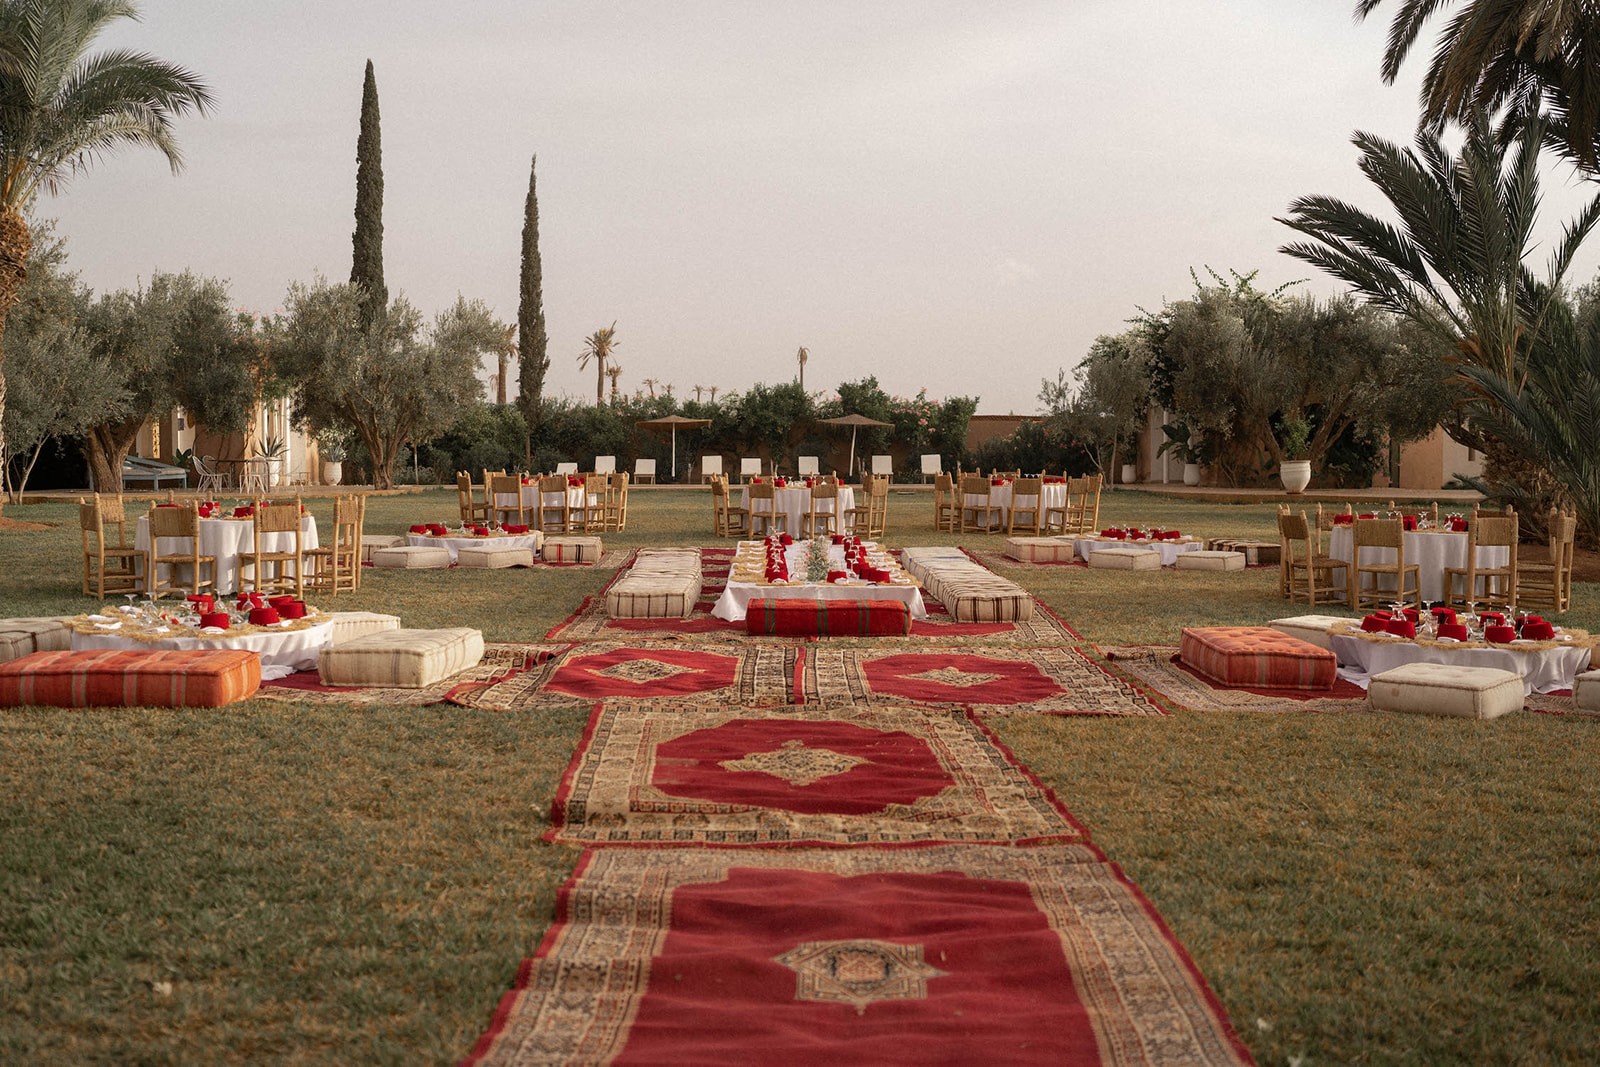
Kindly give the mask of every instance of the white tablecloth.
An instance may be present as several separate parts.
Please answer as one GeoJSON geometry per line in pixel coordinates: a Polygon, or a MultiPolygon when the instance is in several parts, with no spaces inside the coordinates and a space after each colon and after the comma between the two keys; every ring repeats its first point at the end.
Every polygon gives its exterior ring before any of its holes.
{"type": "Polygon", "coordinates": [[[524,535],[506,535],[489,537],[463,536],[452,536],[438,537],[422,534],[407,534],[408,543],[413,546],[443,547],[449,552],[451,563],[456,564],[460,548],[472,546],[492,546],[498,548],[514,548],[523,547],[532,548],[537,555],[542,543],[542,534],[536,531],[524,535]]]}
{"type": "Polygon", "coordinates": [[[1138,541],[1092,538],[1080,538],[1073,541],[1075,554],[1086,560],[1093,551],[1106,548],[1129,547],[1152,549],[1161,552],[1163,566],[1173,566],[1180,554],[1202,550],[1203,542],[1195,539],[1154,541],[1138,541]]]}
{"type": "Polygon", "coordinates": [[[264,631],[236,636],[178,637],[154,640],[139,640],[114,634],[82,634],[75,632],[69,637],[72,650],[139,649],[213,650],[222,649],[238,649],[255,652],[261,658],[261,676],[264,681],[282,678],[298,671],[316,669],[322,649],[331,643],[334,622],[331,617],[307,628],[283,632],[264,631]]]}
{"type": "Polygon", "coordinates": [[[1425,662],[1507,670],[1522,676],[1525,694],[1572,688],[1577,674],[1586,670],[1591,658],[1591,649],[1587,647],[1536,649],[1515,645],[1487,645],[1475,642],[1454,648],[1419,644],[1399,637],[1373,640],[1346,634],[1329,635],[1330,647],[1338,659],[1340,676],[1366,689],[1372,676],[1408,663],[1425,662]]]}
{"type": "MultiPolygon", "coordinates": [[[[716,618],[738,622],[746,617],[748,605],[752,600],[764,598],[866,600],[895,600],[907,604],[912,620],[922,620],[928,617],[920,589],[916,585],[808,583],[798,580],[794,584],[770,585],[730,581],[711,612],[716,618]]],[[[805,573],[806,542],[797,542],[788,548],[786,554],[790,575],[805,573]]],[[[844,569],[844,549],[840,546],[831,546],[829,555],[835,569],[844,569]]]]}
{"type": "MultiPolygon", "coordinates": [[[[802,516],[809,516],[811,505],[811,490],[803,486],[774,488],[774,510],[785,519],[786,524],[783,529],[797,538],[802,533],[802,516]]],[[[856,507],[853,486],[839,485],[837,504],[841,515],[856,507]]],[[[748,493],[746,487],[740,486],[738,506],[748,508],[748,493]]],[[[851,528],[845,519],[840,519],[840,532],[846,532],[851,528]]]]}
{"type": "MultiPolygon", "coordinates": [[[[989,503],[999,510],[999,529],[1009,525],[1014,486],[1009,484],[1002,486],[990,485],[989,503]]],[[[1041,510],[1040,517],[1042,525],[1044,509],[1065,507],[1067,499],[1067,486],[1063,483],[1050,483],[1042,486],[1041,497],[1037,505],[1041,510]]],[[[983,495],[964,495],[964,505],[982,507],[984,499],[983,495]]]]}
{"type": "MultiPolygon", "coordinates": [[[[1407,563],[1419,566],[1419,586],[1422,599],[1436,601],[1444,600],[1444,569],[1449,568],[1465,568],[1468,533],[1428,530],[1405,532],[1403,536],[1407,563]]],[[[1352,561],[1353,529],[1348,525],[1340,525],[1330,531],[1329,556],[1347,563],[1352,561]]],[[[1477,563],[1479,567],[1504,567],[1509,561],[1509,549],[1502,547],[1479,547],[1477,563]]],[[[1395,563],[1396,553],[1391,549],[1365,548],[1362,563],[1395,563]]],[[[1393,580],[1386,580],[1382,588],[1394,589],[1393,580]]]]}
{"type": "MultiPolygon", "coordinates": [[[[537,513],[540,503],[540,493],[537,485],[524,485],[521,489],[521,504],[529,513],[530,521],[537,521],[537,513]]],[[[568,487],[565,493],[565,506],[571,511],[580,511],[586,506],[585,487],[568,487]]],[[[517,497],[511,494],[495,494],[496,506],[511,508],[517,507],[517,497]]],[[[549,499],[548,507],[555,508],[561,506],[561,500],[558,493],[545,494],[549,499]]],[[[587,503],[598,504],[599,496],[590,496],[587,503]]]]}
{"type": "MultiPolygon", "coordinates": [[[[254,550],[253,521],[249,519],[217,518],[201,518],[200,523],[200,555],[216,557],[216,591],[221,594],[238,590],[239,557],[251,555],[254,550]]],[[[315,518],[307,513],[301,519],[301,547],[304,552],[320,547],[315,518]]],[[[289,551],[294,546],[291,534],[268,534],[264,540],[264,549],[268,551],[289,551]]],[[[148,515],[139,517],[135,535],[135,547],[150,551],[148,515]]],[[[163,538],[159,541],[157,554],[175,554],[185,550],[185,539],[163,538]]]]}

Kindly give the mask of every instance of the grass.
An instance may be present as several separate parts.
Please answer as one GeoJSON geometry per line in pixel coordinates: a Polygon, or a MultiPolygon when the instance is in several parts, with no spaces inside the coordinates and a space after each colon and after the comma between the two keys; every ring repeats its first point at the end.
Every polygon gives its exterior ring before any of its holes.
{"type": "MultiPolygon", "coordinates": [[[[491,714],[459,709],[349,709],[251,701],[223,711],[19,710],[0,714],[0,1058],[7,1062],[449,1062],[466,1052],[550,919],[555,888],[570,871],[577,853],[539,843],[552,793],[584,725],[580,713],[491,714]]],[[[1014,717],[992,723],[1154,901],[1214,986],[1251,1050],[1264,1062],[1582,1062],[1600,1045],[1600,906],[1593,893],[1600,722],[1525,715],[1485,724],[1373,715],[1180,714],[1164,720],[1014,717]]],[[[1253,622],[1287,613],[1272,572],[1120,574],[1060,567],[1004,567],[1096,643],[1174,643],[1183,624],[1253,622]]],[[[475,624],[492,640],[537,640],[608,576],[592,568],[370,573],[360,594],[339,597],[338,607],[397,611],[412,626],[475,624]]],[[[0,532],[0,615],[78,612],[77,534],[68,504],[7,509],[9,517],[59,524],[41,533],[0,532]]],[[[1273,510],[1112,494],[1102,516],[1214,535],[1269,535],[1273,510]]],[[[607,537],[608,547],[709,542],[709,505],[701,494],[637,492],[628,535],[607,537]]],[[[367,525],[380,533],[454,512],[453,493],[373,499],[367,525]]],[[[945,543],[925,520],[926,496],[892,496],[891,543],[945,543]]],[[[1600,627],[1600,585],[1582,584],[1568,624],[1600,627]]],[[[321,524],[331,523],[331,503],[311,502],[321,524]]],[[[970,545],[994,551],[999,539],[971,536],[970,545]]]]}

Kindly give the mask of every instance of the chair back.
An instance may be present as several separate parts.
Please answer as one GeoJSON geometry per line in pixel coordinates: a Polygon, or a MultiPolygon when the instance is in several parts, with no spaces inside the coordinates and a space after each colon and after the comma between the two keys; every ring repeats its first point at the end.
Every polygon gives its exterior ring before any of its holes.
{"type": "Polygon", "coordinates": [[[962,497],[971,497],[975,496],[987,499],[990,494],[991,486],[990,478],[979,473],[974,475],[964,475],[961,484],[962,497]]]}
{"type": "Polygon", "coordinates": [[[936,495],[947,495],[953,492],[954,486],[953,477],[949,474],[941,472],[935,475],[934,482],[934,490],[936,495]]]}
{"type": "Polygon", "coordinates": [[[839,494],[839,485],[835,482],[821,481],[811,489],[811,498],[814,508],[817,501],[836,501],[839,494]]]}
{"type": "Polygon", "coordinates": [[[1304,512],[1296,515],[1283,508],[1278,514],[1278,525],[1282,552],[1290,562],[1299,558],[1302,553],[1295,550],[1297,545],[1304,546],[1302,552],[1308,560],[1311,555],[1311,541],[1310,524],[1304,512]]]}
{"type": "Polygon", "coordinates": [[[558,475],[573,475],[578,473],[578,465],[576,461],[558,462],[554,473],[558,475]]]}
{"type": "Polygon", "coordinates": [[[746,499],[752,501],[763,500],[769,502],[769,507],[765,510],[770,510],[770,502],[774,499],[774,485],[768,482],[750,484],[746,488],[746,499]]]}
{"type": "Polygon", "coordinates": [[[165,505],[151,506],[147,527],[153,545],[157,538],[199,538],[199,517],[195,504],[185,505],[165,505]]]}
{"type": "Polygon", "coordinates": [[[254,527],[258,536],[264,533],[293,533],[298,534],[301,528],[301,501],[297,499],[293,501],[264,502],[256,506],[253,518],[254,527]]]}
{"type": "Polygon", "coordinates": [[[1400,551],[1403,563],[1404,536],[1403,524],[1400,519],[1358,519],[1354,520],[1352,534],[1354,548],[1357,554],[1362,547],[1392,548],[1400,551]]]}
{"type": "Polygon", "coordinates": [[[921,473],[925,476],[936,476],[942,474],[942,456],[938,454],[920,454],[920,461],[921,473]]]}
{"type": "Polygon", "coordinates": [[[701,462],[702,479],[713,475],[721,475],[723,471],[723,463],[721,455],[703,455],[701,462]]]}
{"type": "Polygon", "coordinates": [[[800,477],[816,477],[819,473],[819,459],[815,456],[799,456],[797,462],[797,471],[800,477]]]}
{"type": "Polygon", "coordinates": [[[875,475],[892,476],[892,456],[879,454],[871,456],[871,473],[875,475]]]}
{"type": "Polygon", "coordinates": [[[641,481],[647,477],[653,484],[656,476],[656,460],[652,458],[636,458],[634,472],[635,479],[641,481]]]}
{"type": "Polygon", "coordinates": [[[1467,533],[1469,550],[1484,547],[1508,547],[1512,549],[1514,558],[1515,548],[1519,541],[1519,522],[1515,516],[1481,517],[1478,522],[1469,525],[1467,533]]]}
{"type": "Polygon", "coordinates": [[[1014,479],[1012,488],[1013,494],[1012,499],[1014,508],[1018,499],[1031,498],[1036,502],[1042,495],[1043,484],[1042,477],[1021,478],[1014,479]]]}
{"type": "Polygon", "coordinates": [[[604,456],[596,456],[594,463],[594,473],[609,475],[616,471],[616,455],[606,455],[604,456]]]}
{"type": "Polygon", "coordinates": [[[762,460],[758,457],[745,457],[740,460],[740,478],[759,477],[762,472],[762,460]]]}

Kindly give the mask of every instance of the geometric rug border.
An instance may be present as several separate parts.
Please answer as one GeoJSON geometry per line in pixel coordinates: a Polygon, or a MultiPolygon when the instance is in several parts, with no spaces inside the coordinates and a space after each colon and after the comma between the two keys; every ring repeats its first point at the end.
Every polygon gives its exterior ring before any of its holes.
{"type": "Polygon", "coordinates": [[[1139,646],[1095,646],[1095,651],[1107,668],[1152,700],[1171,708],[1200,713],[1236,711],[1281,715],[1286,713],[1321,714],[1347,714],[1371,710],[1366,702],[1356,698],[1279,696],[1217,686],[1183,669],[1171,661],[1180,651],[1172,646],[1143,645],[1139,646]]]}

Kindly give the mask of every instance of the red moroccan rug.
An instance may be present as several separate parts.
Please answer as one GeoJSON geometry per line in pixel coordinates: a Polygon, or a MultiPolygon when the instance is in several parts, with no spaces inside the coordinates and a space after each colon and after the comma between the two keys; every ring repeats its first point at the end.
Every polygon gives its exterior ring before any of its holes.
{"type": "MultiPolygon", "coordinates": [[[[299,703],[407,706],[421,706],[443,703],[456,694],[508,681],[550,660],[564,649],[559,644],[487,643],[481,663],[428,687],[417,689],[396,689],[373,687],[328,687],[322,685],[317,671],[303,671],[269,683],[264,681],[255,698],[299,703]]],[[[579,704],[579,700],[565,699],[556,703],[569,707],[579,704]]]]}
{"type": "Polygon", "coordinates": [[[1237,710],[1304,713],[1362,711],[1366,706],[1366,691],[1340,678],[1331,691],[1299,693],[1281,690],[1254,690],[1221,686],[1188,668],[1178,657],[1178,649],[1166,646],[1131,646],[1099,649],[1108,670],[1114,671],[1154,699],[1168,706],[1197,711],[1237,710]]]}
{"type": "Polygon", "coordinates": [[[1142,895],[1090,845],[1012,847],[967,845],[901,850],[603,849],[587,852],[558,896],[557,919],[466,1062],[503,1065],[560,1063],[675,1064],[729,1063],[836,1064],[1239,1064],[1251,1061],[1189,958],[1142,895]]]}
{"type": "Polygon", "coordinates": [[[608,707],[595,712],[558,791],[546,840],[582,844],[767,846],[832,845],[896,846],[954,842],[1025,843],[1085,840],[1082,830],[1049,791],[969,711],[887,708],[825,710],[807,707],[758,710],[608,707]]]}
{"type": "Polygon", "coordinates": [[[916,652],[811,646],[807,650],[801,678],[802,702],[835,706],[915,703],[965,707],[987,714],[1038,713],[1120,715],[1159,715],[1165,712],[1130,683],[1109,672],[1076,647],[1033,648],[965,647],[916,652]]]}
{"type": "MultiPolygon", "coordinates": [[[[768,643],[786,639],[746,634],[744,622],[729,622],[710,615],[726,584],[734,550],[730,548],[702,548],[702,593],[690,617],[674,619],[611,619],[604,609],[604,593],[586,598],[574,614],[548,632],[547,639],[564,641],[683,640],[768,643]]],[[[913,622],[911,638],[923,641],[956,643],[978,641],[982,643],[1038,646],[1082,643],[1082,639],[1072,628],[1037,600],[1032,618],[1023,622],[961,623],[953,620],[942,603],[924,596],[929,618],[913,622]]],[[[863,639],[878,643],[885,639],[863,639]]]]}
{"type": "Polygon", "coordinates": [[[619,701],[696,705],[761,707],[790,704],[801,657],[799,646],[704,646],[679,643],[641,643],[598,642],[576,645],[528,670],[490,684],[459,690],[451,695],[452,703],[496,710],[515,710],[552,703],[619,701]]]}

